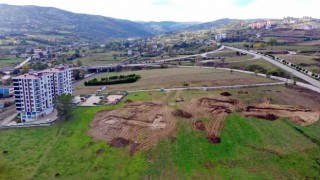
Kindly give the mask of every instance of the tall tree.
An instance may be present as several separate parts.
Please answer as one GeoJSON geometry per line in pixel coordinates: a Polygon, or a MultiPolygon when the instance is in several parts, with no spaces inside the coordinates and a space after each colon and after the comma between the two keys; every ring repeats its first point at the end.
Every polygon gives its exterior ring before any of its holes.
{"type": "Polygon", "coordinates": [[[63,119],[66,120],[70,119],[70,118],[72,114],[72,104],[73,96],[70,94],[63,94],[61,95],[56,97],[54,101],[54,107],[58,112],[58,117],[63,119]]]}
{"type": "Polygon", "coordinates": [[[28,65],[23,65],[22,67],[22,71],[20,71],[24,74],[28,73],[29,72],[29,68],[28,65]]]}
{"type": "Polygon", "coordinates": [[[272,47],[273,46],[277,45],[277,39],[275,38],[271,38],[269,39],[269,43],[272,47]]]}
{"type": "Polygon", "coordinates": [[[78,67],[82,66],[82,61],[78,60],[80,61],[77,61],[77,65],[78,67]]]}

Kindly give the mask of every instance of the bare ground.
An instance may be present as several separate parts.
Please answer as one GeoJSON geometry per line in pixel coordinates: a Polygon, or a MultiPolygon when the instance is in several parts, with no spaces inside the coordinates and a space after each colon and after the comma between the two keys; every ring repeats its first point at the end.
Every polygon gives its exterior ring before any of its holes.
{"type": "Polygon", "coordinates": [[[88,132],[97,140],[103,140],[108,142],[111,146],[118,147],[126,146],[131,145],[130,153],[132,154],[138,150],[147,149],[157,144],[161,139],[170,135],[175,132],[176,128],[176,122],[169,108],[163,104],[157,103],[143,102],[145,103],[131,103],[122,108],[115,110],[98,112],[95,117],[94,120],[91,124],[91,128],[88,132]]]}
{"type": "Polygon", "coordinates": [[[263,103],[252,106],[245,107],[241,102],[236,99],[224,96],[215,96],[211,97],[205,97],[198,99],[193,99],[187,109],[188,112],[192,112],[195,117],[203,116],[203,115],[210,118],[209,123],[205,124],[201,121],[197,120],[194,124],[196,128],[201,131],[206,131],[207,137],[209,142],[216,143],[220,143],[220,133],[224,125],[225,120],[227,116],[231,113],[236,111],[242,114],[247,117],[254,117],[267,120],[276,120],[282,117],[288,118],[292,122],[303,126],[311,124],[316,122],[320,119],[320,114],[318,110],[307,109],[303,107],[297,107],[285,105],[279,105],[271,104],[269,98],[263,103]]]}

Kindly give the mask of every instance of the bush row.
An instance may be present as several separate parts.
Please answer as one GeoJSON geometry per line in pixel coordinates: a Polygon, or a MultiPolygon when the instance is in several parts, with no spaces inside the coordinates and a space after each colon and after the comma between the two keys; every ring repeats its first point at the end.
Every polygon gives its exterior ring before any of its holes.
{"type": "MultiPolygon", "coordinates": [[[[306,74],[309,74],[309,70],[305,69],[304,68],[300,66],[289,62],[283,59],[281,59],[269,54],[265,54],[260,52],[257,54],[261,54],[265,56],[269,57],[273,59],[281,62],[285,65],[289,66],[294,69],[296,69],[296,70],[306,74]]],[[[311,76],[316,79],[320,80],[320,76],[318,74],[312,73],[311,76]]]]}
{"type": "Polygon", "coordinates": [[[107,85],[120,84],[127,83],[131,83],[135,82],[141,78],[141,76],[136,74],[132,74],[128,75],[112,76],[111,77],[101,78],[100,82],[99,80],[95,78],[91,80],[87,81],[85,81],[84,85],[87,86],[107,85]]]}

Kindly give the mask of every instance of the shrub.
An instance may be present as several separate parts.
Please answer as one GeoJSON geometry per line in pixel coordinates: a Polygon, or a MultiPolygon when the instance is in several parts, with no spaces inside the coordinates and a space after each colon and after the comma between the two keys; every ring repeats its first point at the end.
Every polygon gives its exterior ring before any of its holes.
{"type": "Polygon", "coordinates": [[[135,74],[132,74],[128,75],[112,76],[108,78],[101,78],[101,80],[100,81],[95,78],[91,80],[85,82],[84,85],[87,86],[107,85],[117,84],[128,83],[133,83],[140,79],[142,77],[139,75],[135,74]]]}
{"type": "Polygon", "coordinates": [[[249,65],[247,68],[248,71],[252,71],[253,72],[258,71],[260,73],[264,73],[264,74],[268,71],[266,69],[259,65],[249,65]]]}

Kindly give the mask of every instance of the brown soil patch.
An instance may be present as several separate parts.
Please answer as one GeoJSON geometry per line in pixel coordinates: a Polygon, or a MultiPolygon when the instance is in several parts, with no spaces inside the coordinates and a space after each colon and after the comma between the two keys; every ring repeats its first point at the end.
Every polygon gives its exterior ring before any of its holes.
{"type": "Polygon", "coordinates": [[[130,99],[128,99],[124,101],[126,104],[134,102],[130,99]]]}
{"type": "Polygon", "coordinates": [[[207,137],[208,141],[213,144],[217,144],[221,142],[221,138],[219,137],[217,137],[214,135],[207,137]]]}
{"type": "Polygon", "coordinates": [[[173,110],[172,114],[177,117],[181,117],[186,118],[188,119],[193,117],[193,115],[192,114],[187,112],[180,109],[178,109],[174,111],[173,110]]]}
{"type": "Polygon", "coordinates": [[[208,141],[212,143],[218,143],[222,140],[219,137],[222,128],[223,128],[225,119],[229,114],[238,109],[244,110],[243,106],[238,100],[223,96],[216,96],[214,97],[206,97],[192,100],[189,106],[188,107],[188,111],[192,111],[195,116],[203,116],[203,115],[207,116],[211,119],[208,124],[204,125],[202,121],[196,121],[194,124],[197,129],[201,131],[206,131],[208,141]]]}
{"type": "Polygon", "coordinates": [[[108,144],[113,147],[118,147],[116,148],[120,147],[124,147],[132,143],[131,141],[120,137],[118,137],[113,139],[108,143],[108,144]]]}
{"type": "Polygon", "coordinates": [[[96,152],[96,154],[100,155],[105,153],[105,150],[101,149],[98,149],[96,152]]]}
{"type": "Polygon", "coordinates": [[[204,123],[201,121],[196,121],[194,124],[197,129],[201,131],[206,131],[206,129],[204,123]]]}
{"type": "Polygon", "coordinates": [[[224,92],[219,95],[226,96],[232,96],[232,94],[228,92],[224,92]]]}
{"type": "Polygon", "coordinates": [[[310,109],[306,109],[302,107],[296,107],[281,105],[275,105],[270,103],[272,99],[266,99],[264,103],[252,106],[244,107],[242,103],[235,99],[229,97],[223,96],[215,96],[213,97],[206,97],[192,100],[190,104],[187,108],[188,111],[192,111],[194,116],[206,116],[211,119],[208,124],[204,125],[202,121],[197,121],[193,124],[198,130],[202,131],[206,131],[208,141],[212,143],[220,143],[221,141],[219,136],[225,120],[228,115],[234,111],[241,112],[247,117],[254,117],[274,121],[281,117],[285,117],[290,119],[291,121],[300,125],[306,125],[311,124],[319,120],[320,114],[318,111],[314,111],[310,109]]]}
{"type": "Polygon", "coordinates": [[[248,92],[246,91],[238,91],[238,94],[248,94],[248,92]]]}
{"type": "Polygon", "coordinates": [[[269,120],[275,120],[279,118],[280,117],[284,117],[288,118],[293,122],[297,124],[305,126],[313,123],[319,120],[320,116],[320,112],[314,111],[310,109],[306,109],[300,106],[296,107],[284,105],[280,105],[270,104],[270,100],[266,100],[264,103],[255,105],[256,106],[248,106],[243,114],[247,117],[256,117],[269,120]]]}
{"type": "Polygon", "coordinates": [[[175,142],[176,142],[177,138],[173,136],[172,137],[171,135],[170,140],[172,143],[175,142]]]}
{"type": "Polygon", "coordinates": [[[98,112],[95,116],[94,120],[91,124],[89,132],[96,140],[102,140],[107,141],[110,146],[115,147],[119,147],[130,146],[130,154],[132,154],[136,151],[143,149],[147,149],[157,144],[157,142],[175,132],[176,128],[176,122],[174,117],[168,107],[162,104],[158,103],[145,102],[143,103],[131,103],[122,108],[115,110],[109,110],[98,112]]]}

